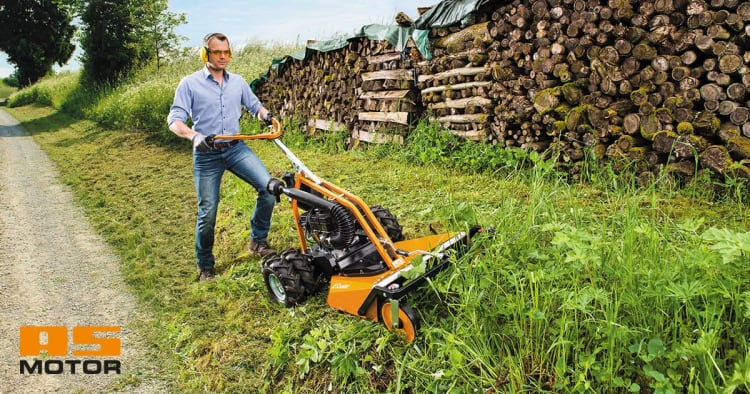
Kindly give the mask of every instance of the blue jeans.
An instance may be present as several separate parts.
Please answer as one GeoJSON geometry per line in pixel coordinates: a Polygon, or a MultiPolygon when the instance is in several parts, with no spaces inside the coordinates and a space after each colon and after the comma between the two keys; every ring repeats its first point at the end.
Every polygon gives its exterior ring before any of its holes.
{"type": "Polygon", "coordinates": [[[241,141],[235,146],[203,152],[194,151],[193,158],[194,178],[198,202],[198,208],[195,239],[197,264],[199,268],[212,268],[216,262],[212,251],[214,242],[214,231],[219,200],[221,181],[224,171],[228,170],[255,188],[258,194],[253,214],[250,222],[252,239],[258,242],[265,242],[270,228],[272,212],[277,198],[266,190],[266,186],[271,177],[265,166],[250,148],[241,141]]]}

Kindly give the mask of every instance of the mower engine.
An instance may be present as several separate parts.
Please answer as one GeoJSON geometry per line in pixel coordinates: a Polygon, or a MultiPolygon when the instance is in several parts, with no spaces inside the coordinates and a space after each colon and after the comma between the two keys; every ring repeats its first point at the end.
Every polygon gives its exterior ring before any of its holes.
{"type": "MultiPolygon", "coordinates": [[[[385,271],[387,267],[380,257],[376,249],[364,232],[348,211],[339,206],[341,210],[334,209],[338,216],[318,208],[314,208],[300,215],[300,226],[303,230],[307,243],[307,253],[314,258],[313,263],[325,272],[332,274],[336,273],[344,275],[370,275],[385,271]]],[[[383,209],[379,207],[372,207],[376,209],[383,209]]]]}
{"type": "MultiPolygon", "coordinates": [[[[289,173],[283,177],[285,185],[284,194],[297,201],[298,207],[303,211],[300,215],[299,226],[302,230],[307,244],[306,253],[313,258],[313,264],[326,274],[357,275],[371,275],[386,271],[388,267],[382,260],[377,250],[351,212],[341,204],[325,199],[315,192],[304,186],[300,189],[293,189],[293,174],[289,173]]],[[[401,227],[392,212],[378,205],[369,207],[394,243],[404,239],[401,227]]]]}

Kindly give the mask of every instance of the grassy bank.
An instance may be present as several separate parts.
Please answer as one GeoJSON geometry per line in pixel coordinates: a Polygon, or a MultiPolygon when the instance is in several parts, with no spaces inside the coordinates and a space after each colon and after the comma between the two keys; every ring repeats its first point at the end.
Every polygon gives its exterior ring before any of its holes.
{"type": "MultiPolygon", "coordinates": [[[[645,188],[602,167],[591,166],[587,183],[569,184],[538,158],[490,152],[500,163],[493,169],[475,173],[453,169],[444,158],[441,165],[422,165],[424,156],[441,156],[434,127],[421,124],[423,137],[406,146],[343,151],[339,140],[306,142],[292,126],[284,138],[302,160],[319,175],[353,191],[372,204],[381,204],[397,215],[407,237],[423,235],[431,228],[458,229],[474,223],[497,228],[496,238],[480,241],[475,249],[409,301],[424,322],[414,345],[370,322],[328,309],[322,294],[291,310],[268,302],[257,261],[246,253],[254,192],[230,174],[224,180],[217,232],[218,281],[208,285],[195,283],[193,244],[195,199],[188,142],[170,139],[163,124],[164,104],[178,78],[149,78],[146,72],[132,82],[86,104],[75,86],[65,100],[51,96],[50,103],[75,117],[46,106],[24,105],[11,110],[59,166],[64,181],[72,186],[95,225],[123,258],[122,273],[153,318],[141,327],[178,391],[318,393],[322,392],[373,393],[560,391],[564,392],[705,392],[750,390],[750,283],[750,238],[747,188],[736,184],[700,183],[681,188],[660,184],[645,188]]],[[[282,202],[276,209],[269,241],[278,248],[294,247],[296,241],[288,202],[282,202]]],[[[276,177],[291,168],[284,156],[270,143],[251,143],[276,177]]],[[[469,162],[479,154],[472,145],[453,159],[469,162]]],[[[174,68],[169,75],[182,75],[186,68],[174,68]]]]}
{"type": "Polygon", "coordinates": [[[13,87],[5,85],[0,79],[0,99],[3,99],[8,97],[13,93],[17,91],[17,89],[13,87]]]}

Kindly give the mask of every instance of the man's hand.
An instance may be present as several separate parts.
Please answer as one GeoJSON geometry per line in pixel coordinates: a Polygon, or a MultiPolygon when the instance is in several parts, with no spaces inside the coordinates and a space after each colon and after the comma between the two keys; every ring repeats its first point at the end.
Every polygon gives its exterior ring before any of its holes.
{"type": "Polygon", "coordinates": [[[262,119],[266,124],[268,126],[272,126],[272,118],[276,117],[269,111],[267,111],[263,117],[263,119],[262,119]]]}
{"type": "Polygon", "coordinates": [[[194,149],[200,152],[207,152],[211,150],[211,143],[214,139],[215,135],[206,136],[202,134],[198,133],[193,136],[192,141],[194,149]]]}

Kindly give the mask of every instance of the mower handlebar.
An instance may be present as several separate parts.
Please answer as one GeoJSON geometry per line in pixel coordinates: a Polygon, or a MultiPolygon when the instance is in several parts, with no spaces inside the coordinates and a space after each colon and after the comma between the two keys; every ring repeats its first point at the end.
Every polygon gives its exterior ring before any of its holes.
{"type": "Polygon", "coordinates": [[[280,121],[273,116],[271,119],[271,123],[270,127],[272,131],[258,134],[247,134],[225,135],[215,135],[209,140],[207,137],[207,142],[212,145],[215,140],[271,140],[276,139],[280,137],[282,133],[282,125],[280,121]]]}

